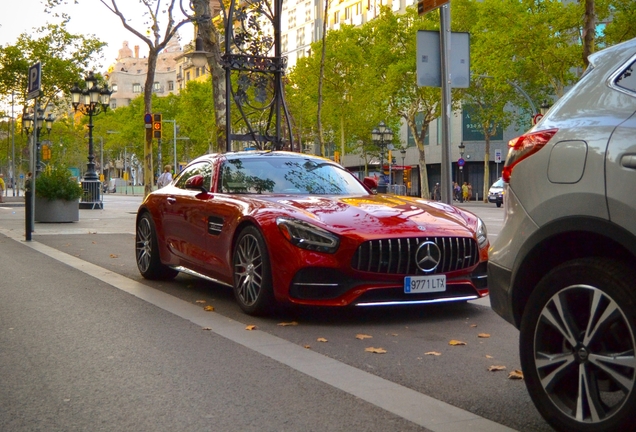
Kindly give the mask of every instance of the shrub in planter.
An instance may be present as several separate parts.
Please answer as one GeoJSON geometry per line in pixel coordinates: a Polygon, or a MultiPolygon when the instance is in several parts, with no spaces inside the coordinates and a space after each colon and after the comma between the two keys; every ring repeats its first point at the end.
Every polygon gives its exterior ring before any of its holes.
{"type": "Polygon", "coordinates": [[[72,177],[70,172],[66,166],[58,166],[40,173],[36,179],[36,197],[44,198],[50,200],[76,201],[83,196],[83,190],[80,184],[72,177]]]}
{"type": "Polygon", "coordinates": [[[38,222],[74,222],[79,220],[79,199],[83,194],[83,189],[71,175],[70,171],[66,167],[62,166],[53,168],[39,174],[36,179],[34,219],[38,222]]]}

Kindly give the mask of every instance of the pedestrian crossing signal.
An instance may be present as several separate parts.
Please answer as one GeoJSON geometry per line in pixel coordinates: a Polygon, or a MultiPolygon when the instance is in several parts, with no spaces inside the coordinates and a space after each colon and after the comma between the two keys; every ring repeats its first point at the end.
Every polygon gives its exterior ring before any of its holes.
{"type": "Polygon", "coordinates": [[[153,138],[160,139],[162,138],[162,114],[153,114],[153,138]]]}

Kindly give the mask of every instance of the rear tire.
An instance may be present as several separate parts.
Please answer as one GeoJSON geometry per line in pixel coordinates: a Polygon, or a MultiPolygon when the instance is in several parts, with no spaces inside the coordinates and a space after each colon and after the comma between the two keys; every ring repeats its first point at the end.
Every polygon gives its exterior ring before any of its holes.
{"type": "Polygon", "coordinates": [[[166,280],[173,279],[179,272],[161,263],[155,226],[150,213],[146,213],[138,219],[136,234],[136,260],[139,271],[144,278],[154,280],[166,280]]]}
{"type": "Polygon", "coordinates": [[[520,356],[525,382],[531,397],[542,416],[557,430],[595,432],[634,430],[634,414],[636,406],[636,291],[633,286],[636,276],[626,265],[606,259],[591,258],[574,260],[560,265],[543,277],[530,297],[521,323],[520,356]]]}
{"type": "Polygon", "coordinates": [[[272,283],[270,262],[266,245],[261,233],[256,227],[248,226],[242,230],[237,239],[233,255],[234,283],[234,294],[239,305],[244,312],[251,315],[262,315],[270,312],[274,304],[273,288],[272,283]]]}

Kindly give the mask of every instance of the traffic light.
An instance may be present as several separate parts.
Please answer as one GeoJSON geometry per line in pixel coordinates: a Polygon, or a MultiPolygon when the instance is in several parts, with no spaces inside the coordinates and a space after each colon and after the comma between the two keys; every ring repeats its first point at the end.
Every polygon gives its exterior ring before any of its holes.
{"type": "Polygon", "coordinates": [[[334,160],[336,163],[340,163],[340,152],[338,151],[334,151],[334,160]]]}
{"type": "Polygon", "coordinates": [[[160,139],[162,138],[162,114],[153,114],[153,138],[160,139]]]}
{"type": "Polygon", "coordinates": [[[42,156],[42,160],[50,160],[51,158],[51,149],[49,145],[44,144],[41,148],[42,156]]]}
{"type": "Polygon", "coordinates": [[[393,160],[392,151],[390,150],[388,150],[388,160],[389,164],[393,164],[394,163],[393,160]]]}

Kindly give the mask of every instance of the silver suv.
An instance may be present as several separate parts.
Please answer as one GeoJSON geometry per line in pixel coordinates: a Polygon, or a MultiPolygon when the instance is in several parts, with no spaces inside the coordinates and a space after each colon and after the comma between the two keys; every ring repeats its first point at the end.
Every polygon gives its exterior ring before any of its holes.
{"type": "Polygon", "coordinates": [[[505,225],[490,250],[488,273],[491,304],[494,311],[520,329],[520,359],[527,388],[539,412],[558,431],[623,431],[636,429],[636,38],[591,55],[590,66],[579,82],[553,106],[544,118],[526,134],[511,141],[503,173],[505,185],[505,225]]]}

